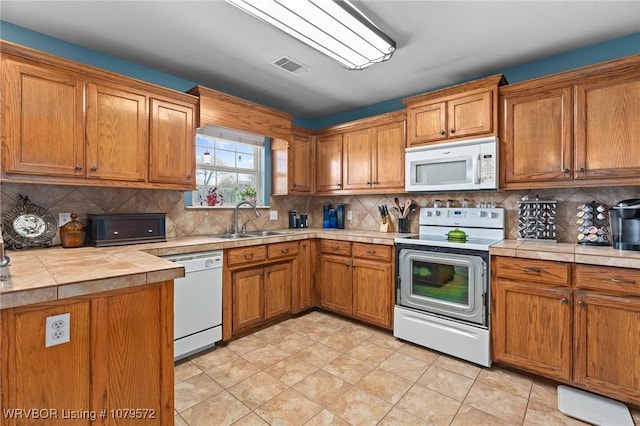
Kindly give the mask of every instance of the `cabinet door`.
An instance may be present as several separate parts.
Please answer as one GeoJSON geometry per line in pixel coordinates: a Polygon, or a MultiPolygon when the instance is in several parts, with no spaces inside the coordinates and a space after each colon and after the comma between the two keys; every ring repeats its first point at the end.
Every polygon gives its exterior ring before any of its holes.
{"type": "Polygon", "coordinates": [[[195,143],[193,106],[156,99],[150,99],[151,116],[150,135],[150,150],[149,181],[156,183],[176,184],[185,189],[191,189],[195,187],[195,143]]]}
{"type": "MultiPolygon", "coordinates": [[[[90,359],[90,302],[79,302],[47,307],[41,307],[35,310],[28,307],[2,310],[2,389],[0,400],[3,409],[19,408],[24,410],[33,409],[57,409],[61,417],[61,409],[90,409],[92,365],[90,359]],[[45,327],[46,316],[70,313],[70,342],[45,348],[45,334],[52,332],[45,327]]],[[[63,423],[73,425],[91,425],[88,419],[68,419],[63,423]]],[[[43,424],[49,420],[23,420],[15,424],[43,424]]],[[[2,425],[13,424],[3,415],[2,425]]]]}
{"type": "Polygon", "coordinates": [[[501,164],[503,172],[501,187],[508,188],[510,183],[525,183],[564,180],[572,179],[573,142],[572,137],[572,93],[571,86],[557,89],[543,90],[534,94],[515,94],[502,98],[505,117],[504,127],[501,133],[501,164]]]}
{"type": "Polygon", "coordinates": [[[576,293],[575,302],[575,365],[574,380],[578,383],[614,398],[625,400],[637,405],[640,404],[640,336],[640,298],[621,298],[597,295],[592,293],[576,293]]]}
{"type": "Polygon", "coordinates": [[[370,323],[382,326],[386,328],[391,328],[392,320],[393,286],[393,282],[391,274],[391,264],[384,262],[377,262],[358,259],[353,259],[353,315],[357,318],[361,319],[370,323]]]}
{"type": "Polygon", "coordinates": [[[640,79],[636,71],[636,75],[625,79],[600,79],[598,82],[576,86],[576,165],[576,179],[613,178],[638,177],[640,173],[640,145],[638,141],[640,129],[640,79]]]}
{"type": "Polygon", "coordinates": [[[6,173],[15,173],[67,177],[84,176],[84,138],[83,99],[84,83],[76,76],[56,69],[18,62],[5,57],[3,61],[2,91],[4,102],[2,122],[6,139],[7,148],[4,153],[5,157],[4,167],[6,173]]]}
{"type": "Polygon", "coordinates": [[[289,187],[290,194],[312,194],[314,190],[313,186],[314,178],[314,158],[313,141],[309,132],[304,131],[297,129],[293,129],[291,141],[289,148],[288,168],[290,184],[289,187]]]}
{"type": "Polygon", "coordinates": [[[316,141],[317,165],[317,192],[334,192],[342,189],[342,134],[336,134],[317,137],[316,141]]]}
{"type": "Polygon", "coordinates": [[[314,283],[315,277],[315,244],[313,240],[304,240],[300,242],[297,263],[297,275],[292,283],[292,309],[293,313],[297,313],[315,306],[317,297],[314,283]]]}
{"type": "Polygon", "coordinates": [[[110,411],[125,408],[146,408],[155,410],[155,418],[136,419],[136,424],[149,425],[163,425],[169,423],[173,415],[173,285],[164,283],[141,290],[139,288],[116,295],[103,297],[95,301],[92,314],[95,322],[98,326],[108,324],[108,330],[98,334],[94,339],[96,346],[92,382],[94,387],[93,398],[93,407],[98,412],[102,407],[110,411]]]}
{"type": "Polygon", "coordinates": [[[87,116],[86,121],[87,143],[87,177],[112,180],[141,181],[147,181],[148,155],[148,125],[147,100],[144,95],[130,90],[124,87],[92,84],[87,84],[87,116]]]}
{"type": "Polygon", "coordinates": [[[372,129],[372,188],[377,189],[397,190],[404,193],[405,181],[405,130],[406,120],[400,122],[392,123],[387,125],[377,126],[372,129]]]}
{"type": "Polygon", "coordinates": [[[371,133],[369,129],[363,129],[350,132],[343,133],[343,152],[344,160],[343,189],[348,190],[371,188],[372,183],[371,170],[371,133]]]}
{"type": "Polygon", "coordinates": [[[448,101],[447,106],[448,138],[457,138],[483,134],[488,134],[494,131],[493,126],[493,115],[492,90],[483,92],[454,99],[448,101]]]}
{"type": "Polygon", "coordinates": [[[271,160],[272,166],[271,175],[271,195],[287,195],[289,186],[288,179],[288,143],[282,139],[273,139],[271,146],[271,160]]]}
{"type": "Polygon", "coordinates": [[[264,317],[264,297],[263,292],[264,268],[256,268],[232,273],[233,320],[232,328],[233,332],[256,325],[263,321],[264,317]]]}
{"type": "Polygon", "coordinates": [[[320,304],[327,309],[344,314],[351,315],[353,311],[352,306],[353,302],[352,287],[352,262],[350,258],[326,255],[321,255],[320,260],[320,304]]]}
{"type": "Polygon", "coordinates": [[[291,262],[288,262],[266,267],[264,279],[264,317],[266,319],[291,312],[291,272],[292,274],[291,262]]]}
{"type": "Polygon", "coordinates": [[[441,141],[447,138],[447,119],[446,102],[439,102],[431,104],[416,106],[407,108],[408,120],[408,145],[410,146],[441,141]]]}
{"type": "Polygon", "coordinates": [[[572,314],[571,302],[572,296],[571,291],[526,285],[504,280],[497,280],[492,287],[494,295],[492,322],[492,343],[495,360],[541,375],[560,380],[571,380],[572,314]]]}

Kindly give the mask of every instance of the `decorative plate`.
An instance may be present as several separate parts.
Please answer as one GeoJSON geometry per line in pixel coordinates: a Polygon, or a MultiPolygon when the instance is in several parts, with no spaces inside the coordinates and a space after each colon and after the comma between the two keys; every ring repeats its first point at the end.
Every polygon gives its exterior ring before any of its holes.
{"type": "Polygon", "coordinates": [[[7,246],[16,249],[29,247],[50,246],[51,242],[57,231],[57,221],[53,215],[47,210],[32,203],[28,197],[19,195],[19,200],[16,206],[4,215],[2,223],[4,241],[7,246]]]}

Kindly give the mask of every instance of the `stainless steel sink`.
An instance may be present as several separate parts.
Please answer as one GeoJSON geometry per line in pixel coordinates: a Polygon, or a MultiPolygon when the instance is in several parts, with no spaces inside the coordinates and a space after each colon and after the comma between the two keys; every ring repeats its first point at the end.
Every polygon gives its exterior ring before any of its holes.
{"type": "Polygon", "coordinates": [[[216,234],[210,235],[215,238],[228,239],[234,239],[258,237],[275,236],[284,234],[283,232],[266,230],[260,231],[254,231],[243,233],[238,234],[226,233],[220,234],[216,234]]]}
{"type": "Polygon", "coordinates": [[[222,234],[215,234],[211,235],[211,237],[225,239],[234,239],[247,238],[251,237],[251,235],[245,234],[238,234],[224,233],[222,234]]]}
{"type": "Polygon", "coordinates": [[[278,231],[263,230],[261,231],[251,231],[240,235],[255,236],[259,237],[266,236],[271,236],[282,235],[285,233],[278,231]]]}

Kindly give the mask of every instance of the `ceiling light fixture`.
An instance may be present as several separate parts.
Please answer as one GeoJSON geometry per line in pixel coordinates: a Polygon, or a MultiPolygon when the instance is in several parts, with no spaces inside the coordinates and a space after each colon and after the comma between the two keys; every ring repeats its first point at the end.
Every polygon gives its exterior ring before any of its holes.
{"type": "Polygon", "coordinates": [[[227,2],[256,17],[274,26],[343,64],[348,69],[361,70],[375,63],[389,60],[395,50],[395,42],[385,34],[368,18],[348,1],[320,0],[226,0],[227,2]]]}

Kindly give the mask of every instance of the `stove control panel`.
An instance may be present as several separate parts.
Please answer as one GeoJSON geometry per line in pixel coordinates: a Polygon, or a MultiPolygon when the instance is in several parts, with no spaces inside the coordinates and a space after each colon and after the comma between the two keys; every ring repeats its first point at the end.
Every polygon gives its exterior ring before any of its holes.
{"type": "Polygon", "coordinates": [[[495,228],[497,229],[504,228],[504,209],[500,208],[420,208],[419,225],[452,226],[477,227],[488,228],[495,228]]]}

